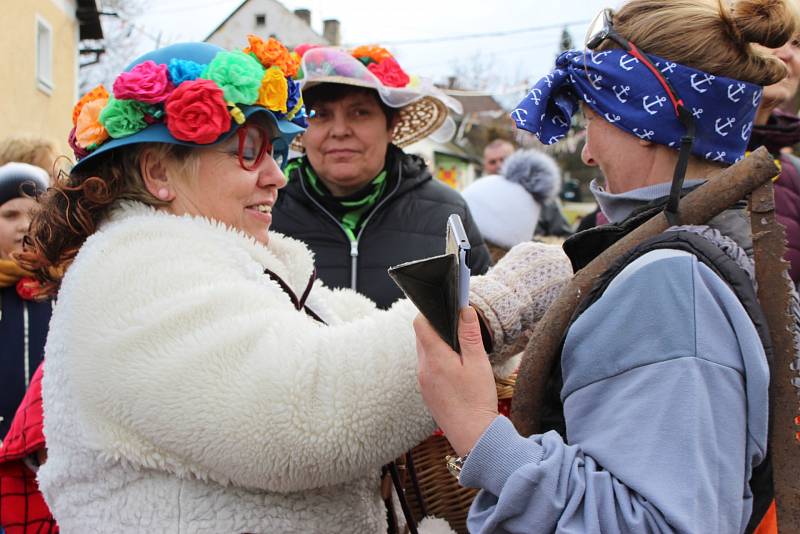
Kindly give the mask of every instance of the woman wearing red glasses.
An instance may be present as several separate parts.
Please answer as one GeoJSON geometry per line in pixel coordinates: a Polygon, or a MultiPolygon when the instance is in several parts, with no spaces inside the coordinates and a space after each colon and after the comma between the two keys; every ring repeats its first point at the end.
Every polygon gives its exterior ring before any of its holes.
{"type": "MultiPolygon", "coordinates": [[[[304,129],[305,115],[295,75],[298,63],[279,42],[252,37],[246,49],[227,51],[206,43],[177,44],[141,56],[116,78],[110,92],[99,86],[76,104],[70,142],[78,159],[70,174],[48,192],[32,224],[23,260],[43,280],[45,293],[58,294],[46,350],[42,388],[48,459],[38,472],[38,482],[62,532],[189,532],[193,533],[294,532],[386,532],[387,520],[380,489],[381,467],[429,435],[434,425],[418,394],[412,320],[416,310],[405,300],[384,311],[351,290],[333,291],[314,281],[314,260],[304,244],[269,231],[278,190],[286,183],[281,170],[292,138],[304,129]]],[[[528,320],[535,321],[569,274],[568,262],[560,251],[532,244],[520,254],[530,265],[525,283],[541,282],[522,296],[535,304],[528,320]]]]}
{"type": "MultiPolygon", "coordinates": [[[[788,41],[799,26],[793,3],[776,0],[748,0],[729,3],[715,0],[628,0],[616,13],[606,9],[591,27],[586,50],[567,51],[557,58],[555,68],[538,82],[511,114],[517,125],[550,145],[565,137],[573,114],[582,110],[588,121],[583,161],[603,172],[591,187],[609,224],[578,234],[564,244],[577,270],[662,209],[674,227],[622,257],[598,279],[572,318],[546,389],[541,434],[521,437],[508,419],[497,415],[495,392],[475,321],[462,323],[462,359],[452,353],[421,318],[416,322],[420,354],[420,381],[423,397],[459,456],[448,463],[464,485],[481,489],[470,511],[470,532],[714,533],[775,532],[772,478],[768,445],[770,341],[753,288],[752,241],[747,213],[738,205],[703,226],[680,226],[679,195],[701,184],[711,173],[744,157],[764,87],[786,76],[786,66],[753,43],[776,49],[788,41]]],[[[487,318],[490,324],[502,323],[502,315],[487,318]]],[[[787,516],[785,532],[796,532],[787,516]]]]}

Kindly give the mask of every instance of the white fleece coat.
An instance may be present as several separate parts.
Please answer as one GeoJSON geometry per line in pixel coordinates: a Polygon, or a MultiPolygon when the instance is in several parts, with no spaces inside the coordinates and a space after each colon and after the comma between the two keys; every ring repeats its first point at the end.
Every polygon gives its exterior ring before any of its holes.
{"type": "Polygon", "coordinates": [[[322,325],[294,307],[286,293],[262,272],[270,268],[301,296],[313,269],[313,259],[303,243],[272,233],[268,247],[206,219],[172,216],[137,203],[124,203],[85,243],[64,278],[52,318],[43,380],[44,428],[50,457],[39,473],[39,486],[64,533],[161,533],[386,532],[385,510],[379,495],[379,467],[428,436],[434,426],[417,390],[415,341],[411,324],[416,310],[403,300],[387,311],[377,311],[370,301],[349,290],[332,291],[316,283],[307,304],[330,324],[322,325]]]}

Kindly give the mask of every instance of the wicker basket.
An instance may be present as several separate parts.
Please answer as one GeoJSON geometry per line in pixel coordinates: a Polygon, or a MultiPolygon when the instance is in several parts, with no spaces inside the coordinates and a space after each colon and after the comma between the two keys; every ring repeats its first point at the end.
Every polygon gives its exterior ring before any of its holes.
{"type": "MultiPolygon", "coordinates": [[[[444,456],[456,454],[443,435],[433,435],[410,451],[428,515],[445,519],[455,531],[461,534],[467,534],[466,519],[469,508],[477,492],[476,489],[462,487],[447,469],[444,456]]],[[[516,374],[506,378],[496,380],[498,398],[502,411],[507,411],[508,405],[513,394],[516,374]]],[[[420,521],[423,515],[416,493],[413,488],[410,477],[406,477],[405,486],[405,494],[415,518],[420,521]]]]}

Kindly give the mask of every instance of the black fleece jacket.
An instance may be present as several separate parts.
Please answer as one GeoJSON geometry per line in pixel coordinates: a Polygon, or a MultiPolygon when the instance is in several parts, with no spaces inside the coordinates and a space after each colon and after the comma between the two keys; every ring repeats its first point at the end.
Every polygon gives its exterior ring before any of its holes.
{"type": "Polygon", "coordinates": [[[473,274],[484,274],[490,266],[490,256],[464,200],[458,192],[434,179],[421,158],[407,154],[391,144],[387,156],[388,187],[373,209],[364,219],[355,242],[351,242],[335,216],[316,198],[298,168],[289,173],[287,186],[280,191],[273,213],[273,230],[305,242],[314,253],[317,275],[331,288],[349,287],[370,298],[381,308],[387,308],[403,294],[386,273],[389,267],[412,260],[442,254],[445,248],[445,232],[448,215],[456,212],[462,219],[472,247],[470,266],[473,274]]]}

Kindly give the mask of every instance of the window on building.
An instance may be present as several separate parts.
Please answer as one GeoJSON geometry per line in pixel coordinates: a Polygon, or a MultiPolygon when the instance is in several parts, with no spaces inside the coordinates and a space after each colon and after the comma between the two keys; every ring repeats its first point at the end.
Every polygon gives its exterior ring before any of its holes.
{"type": "Polygon", "coordinates": [[[45,92],[50,93],[53,88],[53,53],[52,44],[53,38],[52,27],[42,18],[37,15],[36,22],[36,70],[37,86],[45,92]]]}
{"type": "Polygon", "coordinates": [[[259,27],[264,27],[266,24],[266,14],[256,14],[255,17],[256,26],[259,27]]]}

